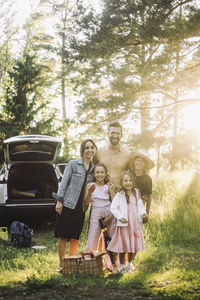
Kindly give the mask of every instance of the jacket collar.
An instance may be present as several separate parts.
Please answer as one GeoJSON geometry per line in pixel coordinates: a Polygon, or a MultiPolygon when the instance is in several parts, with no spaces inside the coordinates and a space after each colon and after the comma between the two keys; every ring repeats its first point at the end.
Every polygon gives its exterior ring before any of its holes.
{"type": "MultiPolygon", "coordinates": [[[[81,157],[77,160],[78,164],[84,165],[83,157],[81,157]]],[[[91,161],[89,170],[92,170],[94,167],[94,165],[91,161]]]]}
{"type": "Polygon", "coordinates": [[[77,161],[78,163],[83,165],[84,164],[83,159],[83,157],[80,157],[77,161]]]}

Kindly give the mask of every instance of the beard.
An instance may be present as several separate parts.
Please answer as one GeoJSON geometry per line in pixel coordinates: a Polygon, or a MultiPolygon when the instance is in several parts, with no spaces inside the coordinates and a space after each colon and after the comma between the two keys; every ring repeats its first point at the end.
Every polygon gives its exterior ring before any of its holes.
{"type": "Polygon", "coordinates": [[[115,138],[111,137],[110,139],[110,143],[113,145],[117,145],[119,143],[120,139],[119,138],[115,138]]]}

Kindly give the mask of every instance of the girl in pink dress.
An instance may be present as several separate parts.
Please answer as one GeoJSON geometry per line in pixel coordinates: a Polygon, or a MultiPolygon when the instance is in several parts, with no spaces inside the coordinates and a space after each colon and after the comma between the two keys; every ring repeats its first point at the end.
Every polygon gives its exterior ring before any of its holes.
{"type": "Polygon", "coordinates": [[[114,191],[114,187],[112,183],[108,182],[107,175],[107,170],[104,164],[99,164],[95,165],[94,171],[95,183],[90,183],[86,186],[85,201],[86,207],[91,202],[91,211],[89,228],[88,239],[86,245],[85,252],[96,251],[98,248],[99,239],[101,234],[101,229],[99,219],[104,218],[103,225],[107,227],[109,237],[111,238],[114,233],[116,225],[116,220],[112,215],[110,211],[110,207],[111,201],[115,194],[114,191]]]}
{"type": "MultiPolygon", "coordinates": [[[[114,234],[108,246],[107,250],[119,254],[119,258],[120,262],[119,272],[124,273],[126,271],[130,272],[134,269],[132,263],[134,259],[137,252],[144,250],[144,242],[142,225],[143,219],[147,219],[148,217],[146,210],[142,201],[138,196],[139,194],[137,190],[135,189],[134,180],[130,171],[124,171],[121,177],[121,182],[122,190],[116,194],[111,204],[110,208],[111,212],[117,220],[117,226],[114,234]],[[127,265],[125,265],[125,253],[128,253],[128,260],[127,265]]],[[[117,268],[115,266],[114,273],[118,272],[117,268]]]]}

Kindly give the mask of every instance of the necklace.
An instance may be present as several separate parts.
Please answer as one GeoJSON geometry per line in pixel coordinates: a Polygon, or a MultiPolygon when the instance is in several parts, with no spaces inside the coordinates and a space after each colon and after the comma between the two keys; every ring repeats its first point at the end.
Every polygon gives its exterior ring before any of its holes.
{"type": "Polygon", "coordinates": [[[90,166],[90,162],[88,163],[84,163],[84,168],[85,166],[86,171],[88,171],[90,166]]]}

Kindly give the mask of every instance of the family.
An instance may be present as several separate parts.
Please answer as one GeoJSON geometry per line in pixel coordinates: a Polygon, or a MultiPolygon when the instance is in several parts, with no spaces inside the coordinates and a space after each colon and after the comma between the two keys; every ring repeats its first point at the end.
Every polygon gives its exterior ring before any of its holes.
{"type": "Polygon", "coordinates": [[[104,146],[98,149],[95,143],[92,139],[87,139],[82,142],[80,148],[80,159],[69,161],[65,169],[62,180],[57,193],[53,193],[53,197],[57,200],[56,207],[57,214],[56,218],[55,235],[58,239],[58,247],[59,263],[56,270],[62,272],[62,264],[66,251],[66,245],[69,240],[69,256],[73,256],[77,254],[79,238],[83,228],[85,213],[91,202],[91,208],[89,222],[89,231],[85,251],[96,251],[102,248],[101,231],[99,220],[103,218],[103,223],[108,229],[108,234],[111,240],[107,248],[108,253],[112,253],[114,258],[107,266],[114,274],[128,272],[132,272],[134,268],[133,262],[137,251],[144,251],[144,241],[142,224],[147,222],[151,203],[152,185],[152,180],[148,173],[149,170],[154,167],[154,163],[147,155],[142,152],[131,152],[119,143],[123,135],[121,123],[117,122],[113,122],[109,124],[108,133],[108,143],[104,146]]]}

